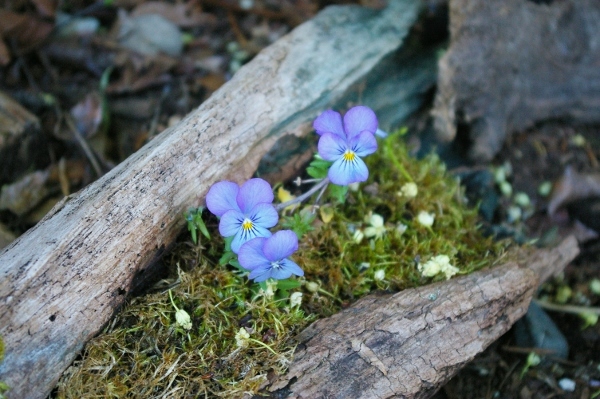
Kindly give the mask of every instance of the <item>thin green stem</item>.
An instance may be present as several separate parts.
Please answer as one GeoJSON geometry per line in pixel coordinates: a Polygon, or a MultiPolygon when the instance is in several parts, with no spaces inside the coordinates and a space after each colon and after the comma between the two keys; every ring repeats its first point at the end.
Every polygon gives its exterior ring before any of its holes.
{"type": "Polygon", "coordinates": [[[266,344],[261,341],[252,338],[248,338],[248,341],[253,342],[260,345],[264,347],[273,353],[273,354],[278,355],[270,346],[266,344]]]}
{"type": "Polygon", "coordinates": [[[170,300],[172,304],[176,311],[178,311],[179,310],[177,306],[175,304],[173,299],[171,290],[169,288],[169,294],[170,300]]]}

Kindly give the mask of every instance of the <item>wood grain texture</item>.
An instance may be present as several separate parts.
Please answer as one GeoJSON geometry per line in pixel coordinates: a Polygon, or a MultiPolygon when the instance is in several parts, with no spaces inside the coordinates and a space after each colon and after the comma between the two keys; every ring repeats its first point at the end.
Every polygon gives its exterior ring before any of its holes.
{"type": "Polygon", "coordinates": [[[299,345],[288,373],[272,383],[269,389],[274,397],[287,397],[300,399],[331,398],[426,398],[431,396],[463,366],[508,330],[512,324],[526,313],[531,299],[539,283],[539,271],[548,269],[555,273],[563,269],[578,253],[577,241],[569,237],[553,250],[542,250],[521,258],[518,264],[514,262],[450,280],[390,295],[369,296],[360,300],[349,308],[329,318],[319,320],[298,335],[299,345]]]}
{"type": "Polygon", "coordinates": [[[276,140],[286,134],[302,134],[308,131],[312,119],[330,104],[340,99],[348,87],[357,82],[383,57],[399,47],[418,14],[419,3],[409,0],[390,1],[388,8],[380,12],[356,7],[331,7],[296,29],[259,54],[232,79],[178,125],[164,132],[105,176],[58,206],[34,228],[0,253],[0,333],[6,345],[6,358],[0,365],[0,379],[10,385],[9,398],[43,398],[51,390],[61,373],[71,362],[89,338],[98,332],[124,300],[134,274],[144,268],[172,242],[183,225],[182,213],[189,207],[200,204],[210,185],[219,180],[228,179],[240,182],[252,175],[260,158],[276,140]]]}
{"type": "Polygon", "coordinates": [[[578,123],[598,123],[600,118],[600,40],[600,3],[595,0],[533,1],[507,0],[500,6],[494,2],[478,0],[451,0],[450,5],[451,46],[439,63],[438,90],[435,101],[435,126],[441,136],[449,140],[456,136],[458,125],[463,125],[468,131],[473,143],[470,155],[477,160],[490,160],[499,150],[510,133],[524,130],[543,120],[567,118],[578,123]]]}

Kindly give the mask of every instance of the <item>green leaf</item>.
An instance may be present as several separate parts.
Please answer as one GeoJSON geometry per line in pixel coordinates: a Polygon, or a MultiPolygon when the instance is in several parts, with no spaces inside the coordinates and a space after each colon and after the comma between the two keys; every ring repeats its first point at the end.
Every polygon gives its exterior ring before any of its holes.
{"type": "Polygon", "coordinates": [[[231,248],[231,244],[235,236],[231,236],[229,237],[225,237],[224,239],[225,247],[225,251],[228,252],[232,252],[231,248]]]}
{"type": "Polygon", "coordinates": [[[222,266],[229,264],[231,260],[235,259],[236,258],[236,254],[231,251],[225,251],[219,260],[219,265],[222,266]]]}
{"type": "Polygon", "coordinates": [[[192,208],[185,213],[185,218],[187,222],[188,230],[190,231],[194,244],[197,244],[197,233],[198,229],[207,239],[210,239],[210,235],[202,218],[203,207],[200,207],[196,209],[192,208]]]}
{"type": "Polygon", "coordinates": [[[321,158],[317,154],[313,160],[307,168],[307,174],[312,177],[316,179],[322,179],[327,177],[328,171],[333,162],[326,161],[321,158]]]}
{"type": "Polygon", "coordinates": [[[309,209],[313,207],[306,207],[299,212],[297,212],[290,216],[284,216],[282,219],[282,227],[292,230],[298,237],[298,239],[301,239],[303,235],[308,232],[313,230],[312,224],[316,217],[316,214],[312,213],[309,209]]]}
{"type": "Polygon", "coordinates": [[[301,282],[295,279],[285,279],[281,280],[278,280],[277,287],[278,289],[283,290],[288,290],[300,287],[302,284],[301,282]]]}
{"type": "Polygon", "coordinates": [[[345,203],[346,197],[348,190],[348,186],[341,186],[333,184],[329,184],[329,192],[330,196],[338,202],[338,203],[343,204],[345,203]]]}

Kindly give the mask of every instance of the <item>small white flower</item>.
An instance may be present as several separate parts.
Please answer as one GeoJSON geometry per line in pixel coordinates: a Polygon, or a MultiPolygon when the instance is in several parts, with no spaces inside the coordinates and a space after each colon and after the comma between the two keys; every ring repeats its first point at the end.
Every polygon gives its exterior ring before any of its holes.
{"type": "Polygon", "coordinates": [[[303,294],[300,292],[295,292],[291,294],[289,299],[290,301],[290,307],[298,307],[301,305],[302,301],[303,294]]]}
{"type": "Polygon", "coordinates": [[[441,265],[441,272],[445,274],[447,280],[449,279],[457,273],[459,272],[459,269],[449,263],[444,263],[446,264],[441,265]]]}
{"type": "Polygon", "coordinates": [[[413,182],[409,182],[404,184],[401,188],[399,193],[398,194],[399,196],[403,196],[408,198],[412,198],[416,197],[418,193],[418,189],[417,185],[413,182]]]}
{"type": "Polygon", "coordinates": [[[382,238],[386,231],[383,217],[377,214],[372,214],[369,220],[370,226],[365,228],[364,235],[369,238],[374,237],[378,239],[382,238]]]}
{"type": "Polygon", "coordinates": [[[406,231],[408,226],[402,223],[398,223],[395,230],[398,236],[400,236],[406,231]]]}
{"type": "Polygon", "coordinates": [[[526,193],[522,192],[516,192],[513,199],[515,204],[521,207],[525,208],[530,206],[531,205],[531,201],[529,197],[526,193]]]}
{"type": "Polygon", "coordinates": [[[270,279],[266,281],[266,290],[262,291],[264,292],[264,296],[268,299],[270,299],[274,297],[277,285],[277,281],[275,280],[270,279]]]}
{"type": "Polygon", "coordinates": [[[361,243],[365,235],[362,230],[359,229],[355,231],[353,235],[353,240],[358,244],[360,244],[361,243]]]}
{"type": "Polygon", "coordinates": [[[449,279],[457,273],[459,269],[451,264],[450,263],[450,258],[446,255],[437,255],[429,260],[423,264],[419,264],[418,269],[424,277],[432,277],[440,273],[445,274],[447,280],[449,279]]]}
{"type": "Polygon", "coordinates": [[[182,309],[178,309],[175,315],[177,324],[179,325],[186,330],[190,330],[192,328],[192,324],[191,319],[189,315],[186,311],[182,309]]]}
{"type": "Polygon", "coordinates": [[[380,281],[384,280],[385,276],[385,271],[384,269],[380,269],[376,271],[375,270],[374,276],[374,280],[376,281],[380,281]]]}
{"type": "Polygon", "coordinates": [[[425,211],[421,211],[417,216],[417,219],[420,224],[426,227],[431,227],[433,224],[435,219],[435,215],[431,213],[429,213],[425,211]]]}
{"type": "Polygon", "coordinates": [[[250,336],[247,330],[243,327],[241,327],[235,336],[236,344],[238,347],[243,348],[248,346],[250,336]]]}
{"type": "Polygon", "coordinates": [[[424,277],[432,277],[438,274],[441,270],[440,264],[436,261],[435,262],[435,258],[428,261],[423,264],[418,264],[418,269],[424,277]]]}
{"type": "Polygon", "coordinates": [[[509,182],[505,181],[499,183],[499,188],[501,192],[505,197],[509,197],[511,196],[513,191],[512,186],[509,182]]]}

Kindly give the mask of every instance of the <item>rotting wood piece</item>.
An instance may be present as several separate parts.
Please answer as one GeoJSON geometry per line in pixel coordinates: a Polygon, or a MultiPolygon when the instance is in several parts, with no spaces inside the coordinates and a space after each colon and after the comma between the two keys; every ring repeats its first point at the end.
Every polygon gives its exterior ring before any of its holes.
{"type": "Polygon", "coordinates": [[[144,269],[160,251],[172,242],[183,226],[183,212],[190,206],[199,205],[211,185],[219,180],[228,179],[240,182],[252,175],[259,160],[277,139],[286,134],[302,134],[309,131],[310,123],[319,112],[342,98],[348,88],[357,83],[385,56],[398,48],[416,19],[421,3],[410,0],[391,1],[385,10],[375,11],[358,7],[330,7],[264,50],[194,112],[176,126],[167,130],[102,178],[53,209],[40,223],[0,253],[0,333],[6,346],[5,360],[0,364],[0,380],[10,385],[9,398],[44,398],[86,342],[98,332],[124,300],[134,275],[144,269]]]}
{"type": "Polygon", "coordinates": [[[512,324],[526,313],[531,299],[540,281],[540,271],[546,276],[560,272],[579,252],[576,240],[570,236],[554,249],[538,251],[518,261],[523,267],[514,262],[450,280],[414,289],[409,289],[393,295],[369,296],[360,300],[349,308],[329,318],[317,321],[298,335],[299,345],[288,373],[273,382],[269,389],[274,397],[284,396],[298,399],[343,398],[426,398],[431,396],[463,366],[508,330],[512,324]]]}
{"type": "Polygon", "coordinates": [[[533,1],[507,0],[500,4],[484,0],[451,0],[450,5],[451,46],[439,63],[438,87],[434,111],[436,128],[442,137],[449,140],[454,139],[459,125],[466,126],[473,142],[470,155],[477,160],[489,160],[499,151],[508,134],[531,127],[536,123],[547,119],[568,118],[578,123],[600,123],[600,40],[600,3],[596,0],[533,1]]]}

